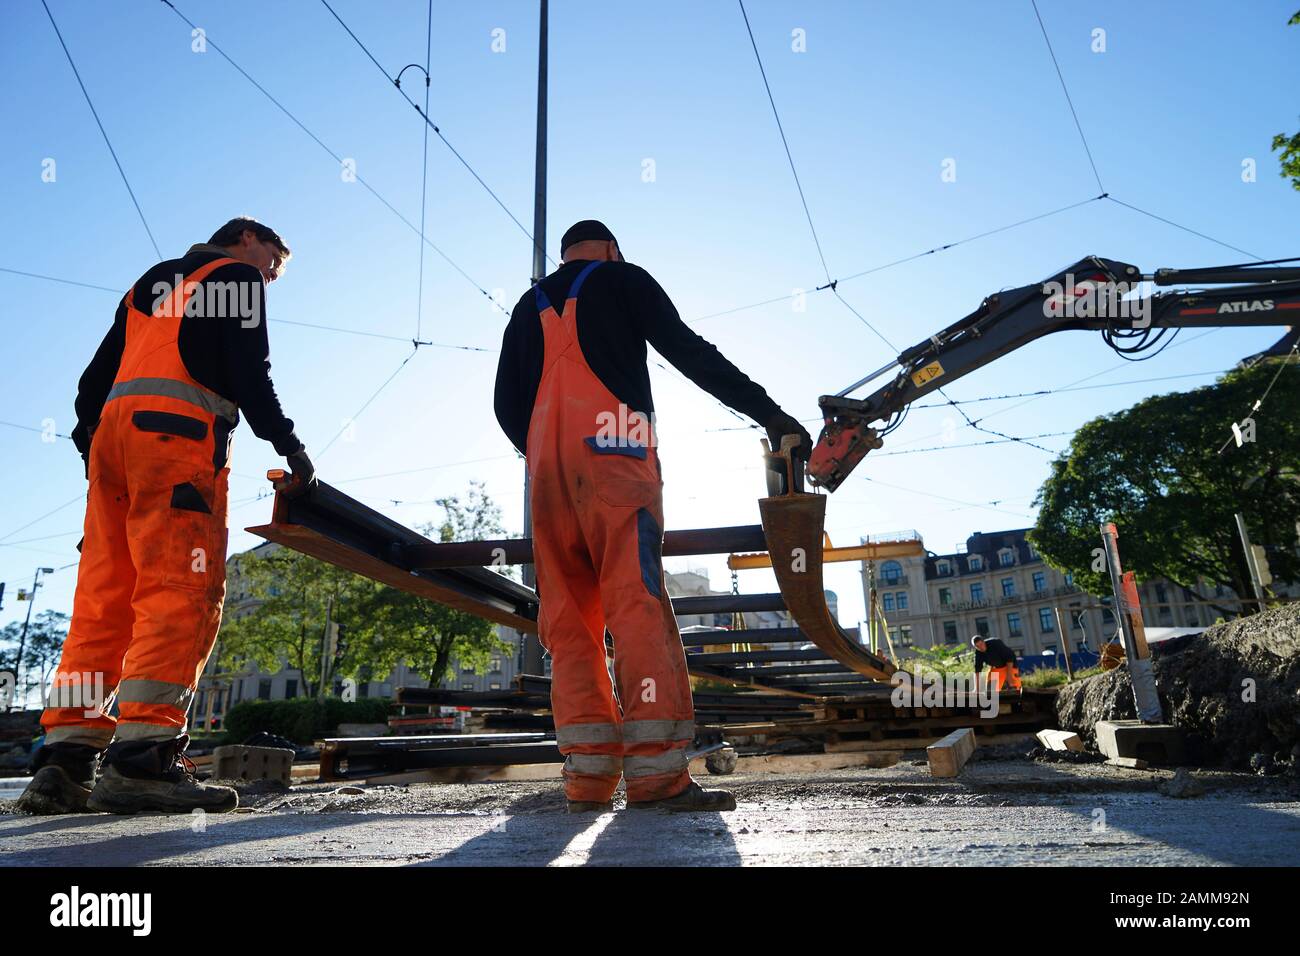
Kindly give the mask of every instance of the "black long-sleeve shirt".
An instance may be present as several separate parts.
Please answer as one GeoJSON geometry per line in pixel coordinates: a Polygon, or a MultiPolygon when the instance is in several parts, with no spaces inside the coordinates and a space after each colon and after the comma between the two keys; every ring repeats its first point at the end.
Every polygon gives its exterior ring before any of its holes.
{"type": "MultiPolygon", "coordinates": [[[[237,404],[256,436],[273,444],[278,455],[289,455],[301,448],[292,421],[285,416],[270,377],[269,346],[266,323],[265,287],[261,274],[254,266],[242,262],[221,266],[210,273],[203,283],[239,283],[229,287],[241,290],[251,315],[210,316],[185,314],[181,320],[178,342],[180,357],[189,375],[209,390],[237,404]]],[[[125,343],[127,310],[125,300],[118,307],[113,324],[80,379],[75,406],[78,421],[71,438],[84,456],[90,446],[90,430],[96,425],[118,371],[125,343]]],[[[159,263],[143,275],[128,293],[135,308],[150,315],[161,288],[174,286],[177,275],[184,276],[226,253],[218,247],[202,244],[194,246],[182,257],[159,263]]],[[[218,301],[220,294],[216,293],[206,301],[218,301]]]]}
{"type": "Polygon", "coordinates": [[[988,638],[984,641],[986,648],[983,652],[976,648],[974,667],[975,674],[979,674],[986,664],[992,668],[1001,667],[1015,662],[1016,658],[1015,652],[1007,645],[999,639],[993,638],[988,638]]]}
{"type": "MultiPolygon", "coordinates": [[[[647,343],[692,381],[732,408],[763,424],[780,410],[774,401],[712,345],[684,323],[665,291],[646,270],[626,262],[604,262],[589,275],[581,288],[577,313],[578,339],[585,359],[605,387],[631,411],[650,416],[654,410],[647,363],[647,343]]],[[[517,302],[504,334],[495,387],[495,412],[501,427],[516,448],[523,452],[543,364],[544,340],[534,291],[530,289],[517,302]]],[[[560,312],[573,281],[589,260],[567,261],[540,283],[548,299],[560,312]]]]}

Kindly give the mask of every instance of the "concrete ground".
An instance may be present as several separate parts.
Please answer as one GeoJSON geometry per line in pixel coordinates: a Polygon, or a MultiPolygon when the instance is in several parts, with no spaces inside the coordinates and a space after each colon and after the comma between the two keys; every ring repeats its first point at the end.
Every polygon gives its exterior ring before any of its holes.
{"type": "Polygon", "coordinates": [[[361,794],[338,793],[339,784],[308,784],[286,792],[249,791],[240,812],[202,817],[82,815],[45,819],[13,813],[14,790],[0,788],[0,866],[211,865],[234,866],[308,864],[397,865],[1077,865],[1081,866],[1300,865],[1300,780],[1197,771],[1206,794],[1180,800],[1156,792],[1169,771],[1130,771],[1094,764],[1049,763],[984,757],[969,764],[957,780],[934,780],[921,762],[910,759],[890,768],[770,773],[742,772],[703,781],[735,790],[741,806],[728,814],[672,815],[621,810],[608,815],[566,815],[558,781],[366,787],[361,794]]]}

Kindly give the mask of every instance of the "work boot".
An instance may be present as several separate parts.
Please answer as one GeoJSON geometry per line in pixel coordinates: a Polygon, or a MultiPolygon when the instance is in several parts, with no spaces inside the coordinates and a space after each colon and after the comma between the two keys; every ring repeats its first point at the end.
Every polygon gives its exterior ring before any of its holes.
{"type": "Polygon", "coordinates": [[[627,805],[629,809],[645,810],[656,809],[671,812],[721,812],[736,810],[736,800],[731,792],[719,789],[704,789],[693,779],[689,786],[679,794],[668,798],[649,801],[629,801],[627,805]]]}
{"type": "Polygon", "coordinates": [[[22,812],[45,815],[86,812],[88,799],[94,786],[98,751],[94,746],[62,743],[44,746],[38,752],[34,765],[35,775],[16,803],[16,808],[22,812]]]}
{"type": "Polygon", "coordinates": [[[613,812],[613,807],[612,800],[603,802],[593,801],[587,801],[567,800],[567,811],[572,814],[593,812],[598,813],[613,812]]]}
{"type": "Polygon", "coordinates": [[[201,783],[194,776],[194,764],[183,753],[189,742],[188,734],[167,741],[118,741],[111,745],[104,758],[104,769],[87,802],[87,807],[93,811],[126,814],[141,812],[186,813],[198,809],[210,812],[227,812],[238,807],[238,793],[232,788],[201,783]]]}

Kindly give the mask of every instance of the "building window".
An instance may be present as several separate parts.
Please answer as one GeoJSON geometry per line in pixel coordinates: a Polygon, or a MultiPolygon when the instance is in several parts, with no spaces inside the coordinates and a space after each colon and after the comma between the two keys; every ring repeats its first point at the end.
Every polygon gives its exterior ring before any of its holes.
{"type": "Polygon", "coordinates": [[[1055,628],[1052,610],[1049,608],[1040,608],[1038,612],[1040,623],[1040,631],[1043,633],[1053,633],[1055,628]]]}
{"type": "Polygon", "coordinates": [[[956,621],[946,621],[943,623],[944,643],[948,645],[954,645],[958,643],[958,635],[956,621]]]}
{"type": "Polygon", "coordinates": [[[976,632],[982,637],[987,638],[991,636],[991,634],[987,618],[975,618],[976,632]]]}
{"type": "Polygon", "coordinates": [[[896,597],[896,605],[899,611],[908,610],[908,596],[907,592],[897,592],[896,597]]]}
{"type": "Polygon", "coordinates": [[[492,673],[500,673],[502,664],[502,660],[499,658],[492,658],[490,664],[489,671],[492,673]]]}
{"type": "Polygon", "coordinates": [[[894,611],[894,597],[893,593],[887,592],[882,595],[883,610],[888,611],[894,611]]]}
{"type": "Polygon", "coordinates": [[[936,562],[936,573],[940,576],[947,576],[951,574],[951,564],[946,560],[940,560],[936,562]]]}
{"type": "Polygon", "coordinates": [[[493,682],[489,684],[489,690],[500,690],[502,686],[500,682],[493,682]]]}
{"type": "Polygon", "coordinates": [[[949,606],[952,602],[952,597],[951,588],[947,587],[938,589],[939,602],[941,606],[949,606]]]}
{"type": "Polygon", "coordinates": [[[1103,624],[1109,626],[1115,624],[1115,618],[1113,612],[1109,607],[1103,607],[1102,612],[1103,624]]]}
{"type": "Polygon", "coordinates": [[[260,679],[258,686],[258,700],[271,700],[272,683],[270,679],[260,679]]]}
{"type": "Polygon", "coordinates": [[[1003,578],[1001,581],[1002,596],[1007,597],[1011,597],[1015,595],[1015,583],[1013,578],[1003,578]]]}
{"type": "Polygon", "coordinates": [[[1023,634],[1020,613],[1008,613],[1007,617],[1008,633],[1009,637],[1021,637],[1023,634]]]}
{"type": "Polygon", "coordinates": [[[1157,603],[1164,603],[1168,601],[1168,590],[1165,584],[1161,583],[1155,583],[1155,591],[1157,603]]]}
{"type": "Polygon", "coordinates": [[[886,583],[898,583],[902,578],[902,568],[898,561],[885,561],[881,566],[881,579],[886,583]]]}
{"type": "Polygon", "coordinates": [[[1066,586],[1070,587],[1074,586],[1073,574],[1070,572],[1064,573],[1064,582],[1066,586]]]}
{"type": "Polygon", "coordinates": [[[971,555],[968,559],[968,567],[970,571],[979,571],[983,569],[982,558],[978,555],[971,555]]]}
{"type": "Polygon", "coordinates": [[[1073,602],[1070,606],[1070,612],[1071,626],[1072,630],[1081,630],[1084,626],[1084,613],[1081,608],[1081,605],[1073,602]]]}
{"type": "Polygon", "coordinates": [[[295,698],[298,694],[298,683],[297,679],[287,679],[286,681],[285,690],[286,698],[295,698]]]}
{"type": "Polygon", "coordinates": [[[462,691],[473,691],[475,687],[474,682],[462,682],[461,687],[462,691]]]}
{"type": "Polygon", "coordinates": [[[899,641],[901,646],[905,647],[909,647],[913,646],[912,629],[911,625],[904,625],[899,628],[899,641]]]}
{"type": "Polygon", "coordinates": [[[984,600],[983,587],[982,583],[975,583],[970,585],[970,596],[972,602],[980,602],[984,600]]]}
{"type": "Polygon", "coordinates": [[[1034,572],[1032,578],[1034,591],[1040,593],[1046,590],[1046,576],[1044,572],[1034,572]]]}
{"type": "Polygon", "coordinates": [[[999,552],[999,561],[1001,566],[1006,567],[1014,565],[1014,552],[1009,549],[1005,549],[999,552]]]}

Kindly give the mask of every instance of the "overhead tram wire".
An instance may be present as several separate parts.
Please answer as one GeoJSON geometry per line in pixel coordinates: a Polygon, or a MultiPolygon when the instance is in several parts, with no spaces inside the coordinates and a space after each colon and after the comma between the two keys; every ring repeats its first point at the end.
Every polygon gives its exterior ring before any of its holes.
{"type": "MultiPolygon", "coordinates": [[[[813,291],[824,291],[836,288],[839,284],[880,272],[990,236],[1051,217],[1109,197],[1105,195],[1097,195],[1026,218],[961,239],[935,246],[920,252],[832,280],[830,284],[815,287],[813,291]]],[[[789,300],[790,295],[782,295],[693,318],[689,323],[695,323],[789,300]]]]}
{"type": "Polygon", "coordinates": [[[831,275],[798,174],[774,98],[746,11],[743,0],[738,0],[739,5],[778,130],[814,242],[825,273],[826,283],[832,283],[831,275]]]}
{"type": "MultiPolygon", "coordinates": [[[[745,8],[743,0],[738,1],[769,101],[816,248],[826,276],[826,285],[818,287],[816,291],[830,289],[835,298],[864,325],[886,344],[895,355],[899,354],[897,347],[839,293],[837,280],[832,279],[782,124],[745,8]]],[[[1051,451],[1029,441],[981,427],[961,410],[957,411],[972,429],[1011,441],[1020,442],[1043,451],[1051,451]]],[[[904,406],[879,433],[882,437],[891,433],[902,425],[908,413],[908,408],[904,406]]],[[[939,394],[948,397],[940,387],[939,394]]]]}
{"type": "Polygon", "coordinates": [[[143,211],[93,102],[67,45],[46,1],[41,0],[42,4],[89,107],[110,153],[157,256],[160,261],[164,258],[145,217],[143,211]]]}
{"type": "MultiPolygon", "coordinates": [[[[431,128],[448,149],[535,247],[536,241],[533,236],[472,166],[450,142],[428,115],[427,83],[425,108],[421,110],[418,104],[401,88],[400,77],[392,77],[356,34],[326,0],[320,1],[367,57],[421,117],[426,125],[426,143],[428,130],[431,128]]],[[[546,259],[555,266],[555,260],[547,254],[546,259]]],[[[430,4],[430,50],[431,46],[431,2],[430,4]]],[[[430,67],[426,66],[425,71],[427,80],[430,67]]],[[[427,62],[431,62],[431,58],[427,57],[427,62]]]]}
{"type": "MultiPolygon", "coordinates": [[[[498,310],[509,316],[508,311],[492,297],[490,293],[426,236],[422,234],[420,228],[406,217],[357,172],[354,179],[369,192],[441,257],[449,266],[468,282],[498,310]]],[[[326,144],[293,113],[273,96],[217,44],[209,35],[206,40],[207,45],[215,51],[296,125],[337,163],[342,165],[344,159],[326,144]]],[[[187,17],[169,0],[160,0],[193,30],[199,29],[196,24],[187,17]]]]}
{"type": "MultiPolygon", "coordinates": [[[[1279,367],[1260,398],[1254,402],[1251,408],[1247,413],[1247,417],[1251,416],[1262,407],[1263,402],[1268,396],[1284,369],[1291,365],[1291,359],[1300,355],[1300,342],[1297,342],[1283,360],[1279,363],[1279,367]]],[[[1223,446],[1219,448],[1217,454],[1221,455],[1236,439],[1236,433],[1226,440],[1223,446]]]]}
{"type": "Polygon", "coordinates": [[[396,377],[401,371],[418,352],[418,346],[415,346],[392,373],[366,401],[354,415],[347,419],[342,427],[326,444],[317,455],[318,459],[323,457],[324,455],[347,430],[365,411],[396,377]]]}
{"type": "MultiPolygon", "coordinates": [[[[408,337],[364,330],[279,318],[269,318],[269,322],[345,334],[374,338],[411,344],[412,340],[408,337]]],[[[0,272],[77,287],[81,287],[120,295],[122,291],[109,287],[14,269],[4,267],[0,267],[0,272]]],[[[425,340],[420,342],[422,346],[496,354],[500,349],[430,341],[425,340]]]]}
{"type": "Polygon", "coordinates": [[[1106,194],[1099,172],[1060,67],[1045,26],[1035,0],[1030,0],[1060,84],[1093,173],[1100,193],[1106,194]]]}
{"type": "MultiPolygon", "coordinates": [[[[419,262],[417,293],[417,329],[414,341],[417,349],[421,340],[422,318],[424,261],[424,244],[427,204],[428,156],[428,124],[423,128],[423,140],[421,174],[421,200],[419,262]]],[[[426,61],[424,72],[426,81],[425,102],[425,114],[428,115],[431,81],[430,73],[431,55],[432,0],[428,4],[426,43],[426,61]]],[[[397,81],[400,89],[400,72],[397,81]]]]}

